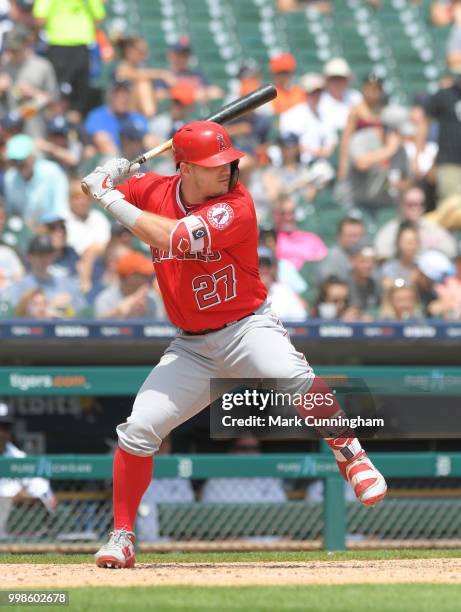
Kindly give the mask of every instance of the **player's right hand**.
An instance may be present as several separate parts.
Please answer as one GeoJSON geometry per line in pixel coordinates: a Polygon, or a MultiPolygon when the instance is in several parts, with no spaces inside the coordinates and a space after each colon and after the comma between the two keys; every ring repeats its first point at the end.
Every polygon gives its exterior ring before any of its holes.
{"type": "Polygon", "coordinates": [[[102,166],[95,167],[95,170],[82,179],[82,189],[91,195],[95,200],[100,201],[107,192],[113,189],[115,185],[123,179],[128,177],[139,169],[139,164],[130,165],[130,161],[124,158],[116,158],[107,162],[102,166]]]}

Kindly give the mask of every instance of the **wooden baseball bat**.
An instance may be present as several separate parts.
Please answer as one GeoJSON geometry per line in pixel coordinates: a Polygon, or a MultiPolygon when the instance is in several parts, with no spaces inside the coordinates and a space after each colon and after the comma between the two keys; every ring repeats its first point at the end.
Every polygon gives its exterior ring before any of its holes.
{"type": "MultiPolygon", "coordinates": [[[[267,84],[257,89],[250,93],[231,102],[209,117],[205,120],[215,122],[221,124],[228,122],[272,100],[278,95],[274,84],[267,84]]],[[[168,150],[172,147],[172,139],[171,139],[142,154],[130,162],[130,167],[134,164],[142,164],[149,160],[154,158],[168,150]]],[[[82,181],[82,190],[86,193],[88,193],[86,186],[82,181]]]]}

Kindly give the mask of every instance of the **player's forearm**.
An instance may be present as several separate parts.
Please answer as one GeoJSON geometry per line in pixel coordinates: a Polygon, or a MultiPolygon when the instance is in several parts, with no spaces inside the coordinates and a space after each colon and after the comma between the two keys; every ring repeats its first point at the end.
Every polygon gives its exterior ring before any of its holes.
{"type": "Polygon", "coordinates": [[[137,219],[131,231],[139,238],[150,245],[162,249],[169,250],[171,233],[177,222],[177,220],[170,219],[162,216],[147,212],[143,212],[137,219]]]}

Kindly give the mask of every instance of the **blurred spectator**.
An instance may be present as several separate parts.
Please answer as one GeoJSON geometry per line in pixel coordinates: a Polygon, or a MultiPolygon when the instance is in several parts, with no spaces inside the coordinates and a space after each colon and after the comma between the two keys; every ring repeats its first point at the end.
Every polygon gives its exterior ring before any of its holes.
{"type": "Polygon", "coordinates": [[[16,317],[39,320],[47,320],[53,318],[53,313],[49,306],[48,300],[42,288],[34,288],[25,292],[20,299],[14,310],[14,314],[16,317]]]}
{"type": "Polygon", "coordinates": [[[44,120],[43,109],[54,99],[58,97],[59,91],[53,67],[48,60],[35,54],[32,48],[32,31],[18,25],[4,36],[5,62],[0,73],[0,95],[3,100],[3,111],[15,111],[25,119],[25,132],[33,136],[44,136],[44,120]]]}
{"type": "Polygon", "coordinates": [[[335,185],[335,197],[343,206],[350,209],[356,207],[374,216],[379,208],[393,206],[398,199],[402,190],[409,187],[411,182],[409,162],[402,144],[402,139],[397,129],[389,129],[385,131],[370,127],[359,130],[353,133],[350,139],[349,152],[349,165],[347,177],[335,185]]]}
{"type": "Polygon", "coordinates": [[[461,103],[461,63],[453,75],[454,81],[452,85],[441,89],[431,96],[428,102],[426,110],[429,119],[421,127],[419,137],[419,150],[421,150],[427,139],[427,134],[430,119],[437,120],[439,125],[438,150],[436,165],[437,177],[437,187],[438,205],[445,199],[453,195],[461,195],[461,123],[459,119],[459,107],[461,103]]]}
{"type": "Polygon", "coordinates": [[[207,101],[223,97],[224,93],[221,87],[208,83],[202,72],[198,69],[191,67],[192,50],[189,37],[182,34],[174,44],[170,46],[167,56],[170,70],[176,80],[176,84],[180,84],[187,83],[195,88],[197,102],[206,103],[207,101]]]}
{"type": "MultiPolygon", "coordinates": [[[[304,89],[297,85],[292,85],[291,81],[296,69],[296,61],[294,56],[288,52],[271,57],[269,67],[274,79],[272,79],[277,90],[277,97],[271,103],[272,112],[278,115],[301,103],[305,102],[306,96],[304,89]]],[[[284,131],[294,132],[290,128],[284,131]]]]}
{"type": "Polygon", "coordinates": [[[268,167],[263,176],[263,182],[265,190],[270,200],[274,202],[278,199],[282,192],[295,198],[299,202],[306,201],[310,201],[314,199],[316,192],[315,185],[311,182],[309,171],[300,161],[300,154],[299,139],[297,135],[288,132],[279,136],[278,142],[281,152],[281,164],[278,166],[272,165],[268,167]]]}
{"type": "Polygon", "coordinates": [[[396,279],[390,288],[386,292],[381,306],[380,315],[381,319],[387,319],[401,321],[412,319],[419,319],[422,315],[419,303],[417,289],[413,286],[405,283],[404,279],[396,279]]]}
{"type": "Polygon", "coordinates": [[[406,285],[411,285],[415,282],[418,268],[417,269],[416,258],[421,246],[420,239],[417,226],[409,221],[403,221],[400,226],[397,233],[395,247],[396,253],[396,257],[387,261],[382,265],[381,272],[383,286],[386,288],[391,287],[397,279],[402,279],[406,285]]]}
{"type": "Polygon", "coordinates": [[[332,167],[326,160],[332,156],[338,141],[336,133],[328,116],[323,114],[319,107],[320,96],[324,86],[324,78],[320,75],[312,73],[303,76],[301,80],[304,90],[307,94],[307,101],[299,104],[282,113],[280,120],[280,130],[281,134],[293,133],[300,138],[301,160],[304,164],[308,164],[312,173],[316,172],[316,165],[320,163],[325,176],[324,183],[326,183],[334,177],[334,171],[332,167]]]}
{"type": "Polygon", "coordinates": [[[429,305],[429,311],[432,316],[442,318],[448,320],[461,320],[461,257],[459,254],[455,260],[455,269],[447,271],[449,275],[444,277],[443,282],[439,282],[434,286],[436,297],[429,305]]]}
{"type": "Polygon", "coordinates": [[[350,306],[349,286],[346,281],[337,276],[331,275],[326,278],[320,285],[318,295],[312,314],[315,318],[326,319],[355,320],[360,318],[360,312],[358,308],[350,306]]]}
{"type": "Polygon", "coordinates": [[[193,85],[186,83],[182,83],[172,87],[170,91],[171,104],[169,110],[156,116],[150,123],[149,126],[151,133],[157,138],[159,142],[163,142],[171,138],[177,130],[181,128],[191,117],[195,107],[196,95],[195,89],[193,85]]]}
{"type": "Polygon", "coordinates": [[[22,217],[31,228],[35,228],[44,213],[52,213],[66,217],[69,209],[68,192],[69,188],[67,176],[59,165],[52,161],[37,157],[35,145],[31,137],[24,134],[18,134],[8,141],[6,147],[6,158],[10,166],[5,175],[4,182],[6,209],[9,214],[17,214],[22,217]]]}
{"type": "Polygon", "coordinates": [[[95,304],[95,316],[101,318],[117,318],[121,319],[140,318],[160,319],[164,317],[161,299],[152,288],[153,266],[151,260],[140,253],[133,251],[120,256],[116,265],[120,280],[118,285],[109,286],[96,297],[95,304]]]}
{"type": "Polygon", "coordinates": [[[413,118],[417,117],[420,109],[415,106],[410,110],[411,116],[408,121],[403,122],[399,128],[399,132],[402,138],[402,144],[409,162],[411,174],[414,180],[418,181],[431,196],[434,189],[434,181],[433,170],[438,151],[438,147],[437,143],[429,138],[424,144],[422,149],[418,151],[418,132],[421,121],[416,124],[413,118]]]}
{"type": "MultiPolygon", "coordinates": [[[[57,506],[57,500],[51,488],[48,480],[41,478],[0,478],[0,539],[8,537],[7,528],[8,517],[14,505],[27,504],[31,504],[34,500],[38,500],[43,503],[48,512],[53,513],[57,506]]],[[[16,458],[23,457],[27,455],[12,443],[12,433],[14,422],[11,412],[7,404],[0,402],[0,457],[16,458]]]]}
{"type": "Polygon", "coordinates": [[[418,255],[417,260],[418,272],[415,283],[418,290],[419,297],[426,316],[431,316],[430,305],[438,297],[435,288],[436,284],[444,282],[446,278],[453,275],[455,271],[455,266],[444,254],[437,250],[428,250],[418,255]]]}
{"type": "Polygon", "coordinates": [[[348,116],[347,123],[341,138],[339,161],[337,179],[343,179],[347,177],[349,154],[350,142],[352,134],[361,129],[374,127],[378,128],[382,128],[381,113],[384,103],[384,93],[382,81],[374,73],[370,73],[364,80],[362,87],[362,100],[352,107],[348,116]]]}
{"type": "Polygon", "coordinates": [[[83,144],[76,138],[69,139],[69,132],[71,127],[67,119],[64,115],[57,115],[46,121],[46,139],[39,138],[35,139],[35,143],[39,151],[43,153],[45,157],[60,164],[68,172],[76,169],[81,160],[83,152],[83,144]]]}
{"type": "Polygon", "coordinates": [[[376,279],[376,260],[375,253],[372,246],[365,241],[361,241],[353,245],[350,256],[351,268],[351,273],[349,279],[350,305],[359,308],[367,318],[376,315],[381,299],[381,288],[376,279]]]}
{"type": "Polygon", "coordinates": [[[139,113],[130,111],[130,94],[131,86],[128,81],[115,81],[108,93],[108,103],[98,107],[89,112],[85,122],[85,128],[87,132],[92,138],[94,144],[100,154],[111,156],[118,156],[121,148],[121,142],[120,131],[124,123],[128,121],[135,125],[145,136],[148,131],[148,124],[144,116],[139,113]]]}
{"type": "Polygon", "coordinates": [[[89,47],[96,44],[96,24],[105,17],[104,0],[86,0],[82,2],[55,2],[51,0],[35,0],[33,12],[37,25],[45,28],[48,45],[48,56],[55,69],[59,83],[69,83],[71,87],[71,108],[79,112],[83,116],[87,110],[88,104],[90,73],[90,64],[89,47]]]}
{"type": "Polygon", "coordinates": [[[349,87],[352,76],[352,72],[346,60],[340,57],[329,60],[324,66],[323,73],[326,79],[325,89],[322,94],[319,105],[319,109],[323,116],[329,117],[337,131],[342,131],[346,126],[349,113],[353,106],[359,103],[362,98],[361,94],[356,90],[349,87]]]}
{"type": "Polygon", "coordinates": [[[109,241],[110,237],[110,222],[102,211],[92,206],[92,202],[91,197],[82,192],[80,178],[73,176],[70,180],[70,211],[66,218],[67,238],[67,243],[81,256],[87,249],[91,248],[95,250],[97,254],[101,254],[109,241]]]}
{"type": "Polygon", "coordinates": [[[432,23],[436,26],[447,26],[453,21],[454,17],[454,12],[459,10],[459,6],[460,4],[459,0],[434,0],[431,4],[430,10],[432,23]]]}
{"type": "Polygon", "coordinates": [[[452,70],[456,70],[458,73],[461,69],[461,3],[457,3],[457,4],[453,11],[453,23],[448,37],[446,51],[446,63],[448,68],[452,70]]]}
{"type": "Polygon", "coordinates": [[[383,226],[379,230],[375,238],[374,244],[376,255],[379,260],[384,259],[388,259],[395,256],[395,247],[399,226],[402,222],[409,221],[417,226],[422,250],[436,248],[451,258],[455,256],[456,252],[456,242],[449,232],[435,223],[432,223],[427,217],[423,216],[425,211],[425,195],[422,189],[418,187],[412,187],[403,193],[400,201],[399,216],[389,221],[383,226]]]}
{"type": "Polygon", "coordinates": [[[314,10],[322,14],[328,14],[332,12],[332,5],[330,0],[277,0],[277,9],[281,12],[299,11],[307,7],[312,10],[314,10]]]}
{"type": "Polygon", "coordinates": [[[40,222],[43,228],[44,234],[49,236],[54,250],[55,258],[51,267],[50,265],[50,270],[53,275],[57,277],[75,277],[78,273],[77,269],[79,258],[76,252],[67,242],[66,221],[60,216],[53,213],[45,213],[40,220],[40,222]]]}
{"type": "MultiPolygon", "coordinates": [[[[266,477],[234,477],[230,478],[210,478],[205,483],[202,492],[201,501],[207,503],[253,503],[286,502],[286,496],[282,480],[278,478],[266,477]]],[[[247,434],[234,441],[230,447],[229,452],[235,454],[260,454],[260,443],[253,435],[247,434]]]]}
{"type": "MultiPolygon", "coordinates": [[[[195,501],[194,491],[190,480],[185,478],[160,478],[152,481],[144,494],[140,505],[139,512],[136,524],[138,537],[141,542],[165,541],[170,538],[160,537],[160,530],[158,504],[166,503],[173,504],[182,504],[191,503],[195,501]]],[[[167,455],[171,453],[171,437],[164,438],[157,453],[159,455],[167,455]]]]}
{"type": "Polygon", "coordinates": [[[27,246],[32,234],[31,231],[20,216],[16,214],[11,215],[7,215],[5,208],[5,204],[2,198],[0,196],[0,242],[12,248],[21,256],[27,251],[27,246]]]}
{"type": "Polygon", "coordinates": [[[319,276],[322,281],[331,276],[336,276],[343,280],[347,280],[351,271],[350,256],[352,248],[365,238],[365,228],[362,220],[355,217],[346,217],[339,222],[338,226],[336,243],[331,247],[327,255],[319,265],[319,276]]]}
{"type": "Polygon", "coordinates": [[[298,295],[288,286],[279,281],[277,271],[277,260],[274,252],[266,247],[258,247],[259,263],[259,270],[261,278],[268,291],[268,297],[271,303],[272,308],[279,318],[285,321],[301,321],[305,320],[307,315],[304,303],[298,295]]]}
{"type": "Polygon", "coordinates": [[[22,263],[15,250],[11,247],[5,244],[0,241],[0,290],[5,289],[13,283],[21,279],[24,274],[24,268],[22,263]]]}
{"type": "Polygon", "coordinates": [[[33,10],[34,0],[6,0],[9,4],[9,15],[12,21],[16,24],[20,24],[25,26],[30,29],[34,29],[35,21],[33,15],[33,10]]]}
{"type": "Polygon", "coordinates": [[[296,225],[295,216],[296,202],[290,197],[285,194],[281,194],[274,206],[273,212],[274,226],[277,234],[276,251],[277,259],[284,259],[290,261],[299,271],[305,262],[318,261],[323,260],[329,251],[322,239],[315,233],[297,229],[296,225]]]}
{"type": "Polygon", "coordinates": [[[122,58],[116,67],[115,72],[115,78],[119,81],[128,81],[132,84],[131,93],[131,110],[136,111],[148,118],[152,118],[156,115],[157,99],[155,88],[155,81],[161,80],[166,84],[170,86],[174,85],[175,80],[170,70],[149,67],[147,66],[148,54],[149,50],[146,40],[140,36],[133,36],[120,39],[118,45],[122,54],[122,58]]]}
{"type": "Polygon", "coordinates": [[[79,291],[77,283],[72,279],[65,277],[56,277],[50,272],[55,256],[55,252],[50,236],[42,235],[33,238],[28,248],[28,261],[30,269],[23,278],[3,291],[1,297],[13,307],[17,305],[25,292],[33,288],[42,288],[49,302],[50,307],[59,317],[73,317],[86,306],[85,300],[79,291]]]}
{"type": "MultiPolygon", "coordinates": [[[[236,98],[243,96],[260,87],[263,83],[263,77],[260,64],[253,58],[245,58],[240,66],[238,74],[238,80],[231,83],[230,94],[226,101],[230,102],[236,98]]],[[[258,108],[255,112],[264,112],[265,109],[258,108]]]]}
{"type": "MultiPolygon", "coordinates": [[[[133,159],[145,151],[144,142],[145,131],[139,123],[128,120],[123,123],[120,129],[121,149],[121,157],[128,159],[133,159]]],[[[144,165],[140,167],[140,172],[144,170],[144,165]]]]}
{"type": "Polygon", "coordinates": [[[133,234],[122,225],[111,227],[111,236],[109,241],[103,250],[99,255],[99,248],[93,248],[89,247],[82,255],[80,261],[80,267],[81,289],[89,303],[93,304],[96,297],[106,288],[119,284],[119,276],[117,272],[117,262],[120,257],[132,251],[132,242],[133,234]]]}

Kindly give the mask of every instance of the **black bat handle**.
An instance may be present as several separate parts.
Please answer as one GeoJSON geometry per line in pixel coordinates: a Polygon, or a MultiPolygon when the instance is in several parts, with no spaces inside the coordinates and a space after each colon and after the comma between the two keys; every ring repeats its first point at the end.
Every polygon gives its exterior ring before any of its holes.
{"type": "Polygon", "coordinates": [[[208,121],[212,121],[220,124],[225,123],[270,101],[276,98],[277,94],[277,90],[273,84],[268,84],[263,86],[243,97],[226,105],[214,114],[207,118],[208,121]]]}

